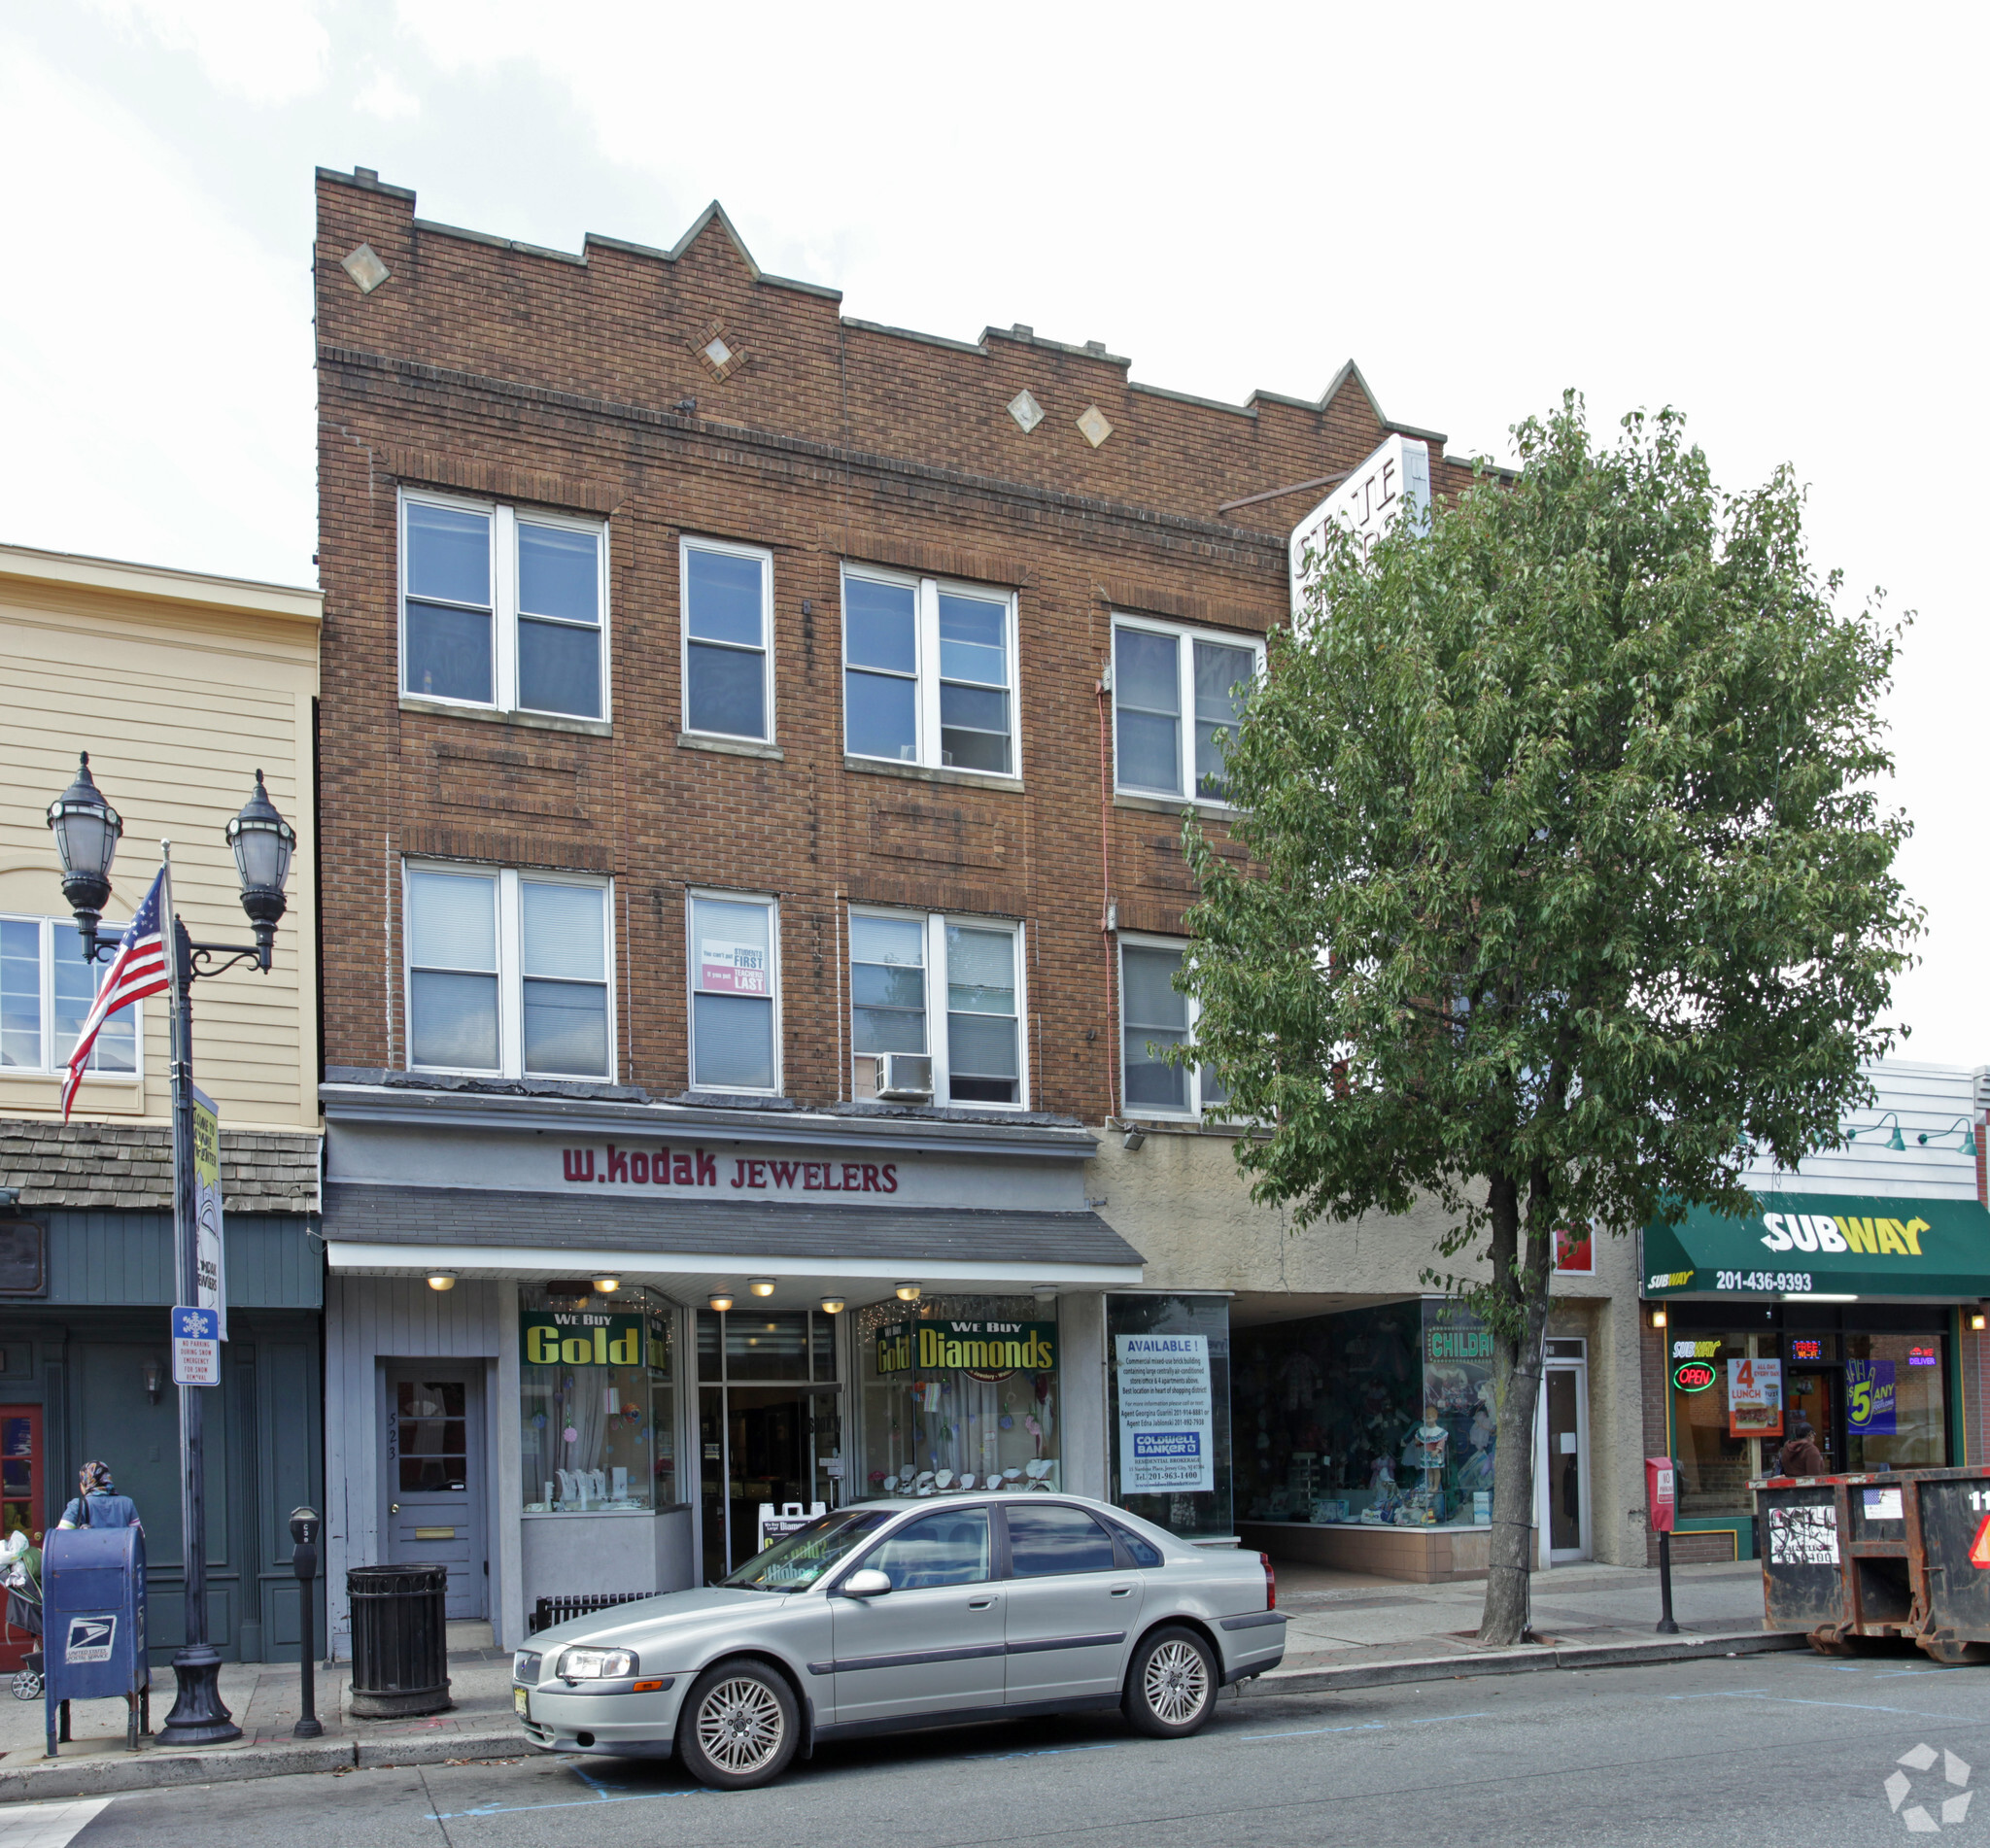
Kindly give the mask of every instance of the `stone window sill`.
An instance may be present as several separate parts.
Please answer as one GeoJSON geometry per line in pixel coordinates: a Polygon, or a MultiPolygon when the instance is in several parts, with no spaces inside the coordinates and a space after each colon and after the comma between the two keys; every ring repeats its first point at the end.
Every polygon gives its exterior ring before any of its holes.
{"type": "Polygon", "coordinates": [[[846,755],[842,761],[847,771],[918,780],[934,783],[1021,793],[1024,786],[1020,778],[996,775],[989,773],[846,755]]]}
{"type": "Polygon", "coordinates": [[[1226,803],[1172,798],[1154,798],[1115,792],[1113,798],[1114,807],[1177,816],[1186,809],[1192,809],[1198,817],[1225,821],[1242,814],[1240,809],[1226,803]]]}
{"type": "Polygon", "coordinates": [[[679,748],[784,762],[784,751],[773,743],[744,739],[738,739],[680,732],[675,740],[679,748]]]}
{"type": "Polygon", "coordinates": [[[520,710],[506,710],[436,701],[401,694],[398,701],[399,708],[404,711],[587,736],[607,737],[612,736],[612,721],[576,718],[520,710]]]}

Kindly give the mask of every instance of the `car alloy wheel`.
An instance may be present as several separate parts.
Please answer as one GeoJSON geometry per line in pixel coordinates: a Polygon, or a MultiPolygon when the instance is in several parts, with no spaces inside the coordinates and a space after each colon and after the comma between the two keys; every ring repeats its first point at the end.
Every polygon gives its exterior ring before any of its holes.
{"type": "Polygon", "coordinates": [[[1184,1638],[1164,1641],[1149,1655],[1143,1678],[1143,1691],[1148,1706],[1159,1720],[1172,1728],[1186,1725],[1198,1715],[1209,1696],[1210,1675],[1202,1652],[1184,1638]]]}
{"type": "Polygon", "coordinates": [[[757,1677],[738,1675],[716,1684],[700,1702],[696,1723],[699,1747],[715,1767],[733,1777],[750,1777],[771,1763],[780,1753],[786,1734],[785,1716],[772,1690],[757,1677]]]}

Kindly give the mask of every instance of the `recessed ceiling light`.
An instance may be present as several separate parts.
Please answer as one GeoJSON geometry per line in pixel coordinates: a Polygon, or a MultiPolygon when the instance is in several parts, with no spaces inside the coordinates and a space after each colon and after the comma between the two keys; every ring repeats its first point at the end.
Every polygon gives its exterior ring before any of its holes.
{"type": "Polygon", "coordinates": [[[895,1294],[899,1300],[908,1303],[918,1302],[922,1293],[922,1285],[915,1282],[901,1282],[894,1286],[895,1294]]]}
{"type": "Polygon", "coordinates": [[[749,1289],[754,1296],[763,1298],[772,1294],[776,1285],[774,1279],[762,1277],[749,1279],[749,1289]]]}
{"type": "Polygon", "coordinates": [[[734,1298],[729,1293],[714,1293],[708,1299],[710,1308],[716,1312],[723,1313],[729,1311],[733,1305],[734,1298]]]}
{"type": "Polygon", "coordinates": [[[427,1281],[432,1291],[446,1291],[454,1288],[458,1280],[457,1274],[439,1271],[429,1275],[427,1281]]]}

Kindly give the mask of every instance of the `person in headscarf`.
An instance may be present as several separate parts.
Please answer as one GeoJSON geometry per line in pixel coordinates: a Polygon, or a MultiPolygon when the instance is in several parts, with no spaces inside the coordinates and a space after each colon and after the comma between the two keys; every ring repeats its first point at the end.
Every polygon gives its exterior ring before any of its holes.
{"type": "Polygon", "coordinates": [[[80,1474],[79,1494],[66,1505],[58,1524],[60,1528],[143,1526],[134,1502],[129,1497],[117,1493],[109,1466],[99,1460],[84,1463],[80,1474]]]}

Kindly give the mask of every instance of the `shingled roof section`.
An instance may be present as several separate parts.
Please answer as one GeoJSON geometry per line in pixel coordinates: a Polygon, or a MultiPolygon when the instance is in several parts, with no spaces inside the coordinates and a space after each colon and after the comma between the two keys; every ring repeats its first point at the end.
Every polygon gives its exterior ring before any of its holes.
{"type": "MultiPolygon", "coordinates": [[[[0,1186],[18,1188],[21,1208],[171,1211],[172,1167],[169,1135],[163,1126],[0,1119],[0,1186]]],[[[222,1130],[223,1193],[225,1206],[244,1212],[315,1213],[319,1210],[320,1136],[302,1131],[229,1130],[222,1130]]]]}

